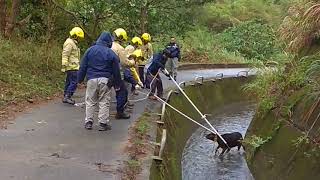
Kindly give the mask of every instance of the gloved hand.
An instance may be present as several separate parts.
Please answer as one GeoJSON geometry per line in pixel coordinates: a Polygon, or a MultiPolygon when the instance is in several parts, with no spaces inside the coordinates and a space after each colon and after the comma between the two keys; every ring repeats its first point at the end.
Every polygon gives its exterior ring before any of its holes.
{"type": "Polygon", "coordinates": [[[165,69],[163,71],[164,75],[167,75],[165,76],[170,77],[170,73],[165,69]]]}
{"type": "Polygon", "coordinates": [[[137,90],[141,89],[141,87],[138,83],[137,85],[136,83],[135,88],[137,90]]]}
{"type": "Polygon", "coordinates": [[[64,68],[63,66],[61,70],[64,74],[66,71],[65,66],[64,68]]]}

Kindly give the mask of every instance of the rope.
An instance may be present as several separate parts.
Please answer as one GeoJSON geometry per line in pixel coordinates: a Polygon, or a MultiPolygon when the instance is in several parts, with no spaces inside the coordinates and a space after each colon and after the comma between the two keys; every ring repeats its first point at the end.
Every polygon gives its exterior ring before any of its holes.
{"type": "MultiPolygon", "coordinates": [[[[225,140],[218,132],[211,124],[208,120],[207,121],[206,115],[202,114],[202,113],[191,100],[178,84],[172,77],[173,76],[169,75],[171,79],[178,88],[180,91],[190,103],[196,110],[200,115],[202,119],[206,121],[206,122],[211,128],[214,132],[216,134],[217,134],[227,147],[230,149],[230,148],[225,140]]],[[[167,72],[166,68],[165,71],[167,72]]]]}
{"type": "MultiPolygon", "coordinates": [[[[213,133],[215,133],[214,131],[206,127],[193,119],[180,111],[179,110],[175,108],[171,105],[156,95],[154,95],[158,100],[168,106],[172,109],[186,118],[194,123],[207,130],[213,133]]],[[[148,94],[140,91],[139,92],[139,93],[146,94],[146,95],[148,94]]]]}
{"type": "MultiPolygon", "coordinates": [[[[201,119],[205,120],[208,125],[209,125],[211,129],[208,128],[199,123],[175,108],[162,99],[156,95],[154,95],[159,101],[165,104],[183,116],[194,123],[207,130],[210,132],[217,134],[227,147],[230,148],[225,140],[211,124],[207,119],[205,114],[202,114],[202,113],[191,100],[177,83],[173,78],[171,75],[169,75],[171,79],[178,88],[190,103],[197,111],[200,114],[201,118],[201,119]]],[[[136,90],[139,92],[146,95],[147,96],[136,100],[131,100],[131,102],[139,102],[147,99],[150,94],[152,90],[152,88],[150,87],[150,90],[146,93],[136,90]]],[[[152,87],[152,85],[159,74],[160,70],[158,70],[158,72],[154,76],[150,73],[151,76],[153,76],[153,78],[150,84],[152,87]]],[[[86,103],[84,101],[83,103],[78,103],[74,105],[76,106],[80,106],[86,103]]],[[[111,101],[113,103],[117,101],[111,101]]],[[[167,72],[166,68],[165,71],[167,72]]],[[[127,105],[128,101],[126,104],[127,105]]]]}
{"type": "MultiPolygon", "coordinates": [[[[149,94],[151,93],[151,87],[150,89],[150,90],[149,90],[147,95],[145,97],[138,99],[133,100],[129,100],[125,105],[126,106],[129,101],[132,102],[140,102],[148,99],[149,94]]],[[[153,78],[151,82],[150,81],[150,86],[152,86],[152,85],[160,72],[160,70],[159,69],[155,76],[154,77],[151,73],[151,75],[153,78]]],[[[74,105],[78,107],[80,106],[84,106],[85,104],[85,102],[80,102],[82,103],[77,103],[74,105]]],[[[136,90],[139,92],[143,94],[147,94],[146,93],[136,90]]],[[[111,101],[111,103],[115,103],[118,101],[111,101]]]]}

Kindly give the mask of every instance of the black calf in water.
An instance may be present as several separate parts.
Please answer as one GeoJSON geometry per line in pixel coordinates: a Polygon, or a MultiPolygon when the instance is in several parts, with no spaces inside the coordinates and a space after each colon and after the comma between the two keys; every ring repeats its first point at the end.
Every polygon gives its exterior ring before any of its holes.
{"type": "Polygon", "coordinates": [[[216,154],[219,148],[222,148],[223,150],[220,155],[223,155],[225,151],[229,152],[231,149],[232,148],[237,146],[239,151],[242,145],[243,149],[245,149],[243,145],[242,144],[243,137],[242,137],[241,133],[237,132],[233,132],[233,133],[222,134],[223,139],[226,141],[229,147],[229,149],[223,141],[217,134],[211,133],[207,135],[206,134],[206,138],[215,142],[215,140],[218,144],[218,148],[217,146],[215,153],[216,154]]]}

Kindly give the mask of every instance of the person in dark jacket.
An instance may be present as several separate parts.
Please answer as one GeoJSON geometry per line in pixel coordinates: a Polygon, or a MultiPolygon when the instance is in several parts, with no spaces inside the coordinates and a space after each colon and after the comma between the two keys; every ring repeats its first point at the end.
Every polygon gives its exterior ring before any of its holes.
{"type": "Polygon", "coordinates": [[[167,63],[166,64],[166,68],[172,77],[173,77],[175,81],[177,76],[177,69],[179,60],[180,62],[181,57],[180,52],[180,48],[176,42],[176,41],[175,37],[171,37],[170,43],[168,44],[166,48],[170,51],[171,57],[172,58],[169,58],[167,63]]]}
{"type": "Polygon", "coordinates": [[[93,124],[94,116],[97,104],[99,107],[98,119],[100,124],[99,130],[102,131],[111,130],[111,126],[109,120],[109,114],[111,89],[108,85],[108,81],[113,77],[113,84],[116,91],[119,90],[121,79],[119,60],[118,56],[110,49],[112,45],[112,35],[108,32],[103,32],[98,39],[96,43],[87,50],[82,60],[78,74],[78,83],[84,82],[83,81],[86,76],[88,81],[87,84],[85,101],[86,103],[86,109],[85,128],[91,131],[93,124]]]}
{"type": "Polygon", "coordinates": [[[170,58],[171,57],[170,52],[168,49],[164,49],[162,53],[155,54],[153,57],[153,58],[152,62],[147,71],[146,87],[149,88],[151,87],[151,91],[149,95],[149,99],[156,100],[158,99],[154,96],[154,95],[157,90],[157,96],[161,98],[162,98],[163,94],[163,87],[161,78],[158,72],[161,71],[168,77],[169,77],[169,72],[165,69],[165,65],[169,57],[170,58]]]}

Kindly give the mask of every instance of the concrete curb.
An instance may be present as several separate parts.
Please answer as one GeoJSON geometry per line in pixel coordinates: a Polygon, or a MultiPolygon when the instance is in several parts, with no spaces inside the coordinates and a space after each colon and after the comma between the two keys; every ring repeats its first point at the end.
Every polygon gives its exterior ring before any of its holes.
{"type": "Polygon", "coordinates": [[[178,70],[184,70],[201,69],[209,69],[226,68],[247,68],[251,65],[247,64],[219,64],[203,63],[185,63],[187,64],[182,64],[178,66],[178,70]]]}

